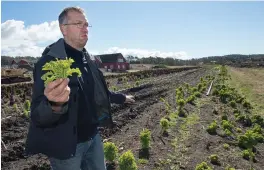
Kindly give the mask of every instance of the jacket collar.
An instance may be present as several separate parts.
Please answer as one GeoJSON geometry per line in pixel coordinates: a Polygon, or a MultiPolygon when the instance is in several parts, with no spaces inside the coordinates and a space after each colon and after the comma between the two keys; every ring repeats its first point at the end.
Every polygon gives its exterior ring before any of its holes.
{"type": "Polygon", "coordinates": [[[49,52],[46,54],[54,57],[56,58],[65,59],[66,59],[67,55],[65,49],[64,40],[65,39],[61,38],[56,42],[54,43],[49,46],[50,48],[49,52]]]}

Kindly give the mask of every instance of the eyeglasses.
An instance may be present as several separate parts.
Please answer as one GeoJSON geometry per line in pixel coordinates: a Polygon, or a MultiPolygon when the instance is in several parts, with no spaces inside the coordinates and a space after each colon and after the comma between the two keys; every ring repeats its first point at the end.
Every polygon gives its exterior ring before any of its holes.
{"type": "Polygon", "coordinates": [[[83,28],[83,27],[87,28],[88,27],[92,27],[89,23],[85,22],[86,23],[79,22],[77,23],[72,23],[62,24],[65,25],[75,25],[79,28],[83,28]]]}

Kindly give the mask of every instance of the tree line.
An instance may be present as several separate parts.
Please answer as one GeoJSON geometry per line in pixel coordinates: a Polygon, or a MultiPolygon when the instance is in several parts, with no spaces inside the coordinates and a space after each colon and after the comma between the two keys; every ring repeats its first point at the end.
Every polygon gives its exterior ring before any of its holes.
{"type": "MultiPolygon", "coordinates": [[[[231,55],[217,56],[211,56],[194,59],[185,60],[177,59],[169,57],[165,58],[157,57],[152,57],[154,56],[139,58],[140,57],[130,55],[125,57],[132,64],[156,64],[154,65],[160,64],[172,66],[194,65],[205,64],[220,64],[235,65],[239,65],[245,63],[262,63],[264,67],[264,54],[254,54],[250,55],[234,54],[229,54],[231,55]]],[[[14,57],[6,56],[1,56],[1,66],[10,65],[12,61],[12,60],[19,61],[24,58],[26,60],[30,63],[35,63],[41,57],[21,56],[14,57]]]]}
{"type": "Polygon", "coordinates": [[[240,55],[242,54],[229,54],[231,55],[217,56],[212,56],[193,59],[184,60],[171,58],[151,57],[146,57],[141,58],[130,56],[127,57],[128,60],[130,60],[130,63],[141,64],[163,64],[172,66],[173,65],[190,65],[209,64],[221,64],[234,65],[238,65],[246,62],[249,63],[263,63],[264,65],[264,54],[240,55]]]}
{"type": "Polygon", "coordinates": [[[29,62],[29,63],[33,63],[37,62],[37,61],[40,57],[23,56],[12,57],[10,56],[1,56],[1,66],[5,66],[10,65],[13,60],[16,60],[14,61],[18,62],[23,59],[29,62]]]}

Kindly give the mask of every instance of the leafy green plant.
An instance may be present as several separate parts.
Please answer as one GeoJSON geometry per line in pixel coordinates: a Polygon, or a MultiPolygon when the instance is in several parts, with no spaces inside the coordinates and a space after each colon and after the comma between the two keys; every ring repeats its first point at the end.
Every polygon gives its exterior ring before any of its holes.
{"type": "Polygon", "coordinates": [[[181,109],[183,107],[185,103],[184,99],[181,99],[177,100],[177,103],[181,109]]]}
{"type": "Polygon", "coordinates": [[[138,168],[136,162],[136,161],[133,154],[131,150],[128,150],[128,151],[122,154],[119,158],[119,166],[120,170],[137,170],[138,168]]]}
{"type": "Polygon", "coordinates": [[[112,162],[115,160],[116,160],[116,159],[118,155],[118,149],[114,143],[112,142],[105,142],[104,145],[104,154],[107,161],[112,162]]]}
{"type": "Polygon", "coordinates": [[[183,91],[183,87],[181,85],[178,89],[179,91],[183,91]]]}
{"type": "Polygon", "coordinates": [[[207,131],[208,133],[212,135],[215,134],[216,134],[216,130],[218,126],[217,127],[217,123],[215,120],[208,126],[207,131]]]}
{"type": "Polygon", "coordinates": [[[237,103],[242,103],[245,98],[241,97],[238,97],[236,100],[237,103]]]}
{"type": "Polygon", "coordinates": [[[252,129],[253,132],[255,133],[262,134],[262,129],[260,125],[257,124],[256,123],[252,129]]]}
{"type": "Polygon", "coordinates": [[[23,111],[23,115],[28,118],[29,116],[29,112],[31,111],[24,109],[23,111]]]}
{"type": "Polygon", "coordinates": [[[17,104],[14,104],[13,107],[15,110],[15,112],[18,112],[18,108],[17,104]]]}
{"type": "Polygon", "coordinates": [[[28,111],[30,110],[30,101],[28,100],[26,100],[24,104],[24,109],[28,111]]]}
{"type": "Polygon", "coordinates": [[[148,160],[146,159],[138,159],[138,163],[141,164],[147,164],[148,162],[148,160]]]}
{"type": "Polygon", "coordinates": [[[192,87],[191,90],[193,93],[198,91],[198,90],[196,87],[192,87]]]}
{"type": "Polygon", "coordinates": [[[238,133],[242,133],[242,129],[240,128],[236,128],[236,130],[238,133]]]}
{"type": "Polygon", "coordinates": [[[163,132],[167,132],[167,131],[169,127],[169,121],[165,118],[161,118],[160,123],[160,124],[162,128],[163,132]]]}
{"type": "Polygon", "coordinates": [[[185,117],[186,115],[183,109],[184,106],[186,102],[183,98],[179,98],[179,96],[177,100],[177,105],[180,106],[176,109],[178,110],[178,115],[181,117],[185,117]]]}
{"type": "Polygon", "coordinates": [[[197,87],[198,91],[200,91],[201,93],[203,86],[203,84],[201,83],[199,83],[197,87]]]}
{"type": "Polygon", "coordinates": [[[236,107],[236,103],[233,99],[231,102],[230,100],[230,106],[234,108],[236,107]]]}
{"type": "Polygon", "coordinates": [[[245,115],[239,114],[234,116],[236,116],[236,121],[240,122],[241,123],[245,126],[251,126],[252,125],[252,121],[250,117],[248,116],[250,115],[247,115],[243,114],[245,115]]]}
{"type": "Polygon", "coordinates": [[[248,129],[244,135],[242,135],[238,136],[238,145],[242,148],[248,149],[252,149],[253,147],[253,146],[257,145],[258,142],[263,142],[263,135],[256,132],[253,131],[255,130],[250,129],[249,130],[248,129]]]}
{"type": "Polygon", "coordinates": [[[184,85],[184,86],[187,90],[189,93],[190,89],[190,84],[189,84],[185,82],[184,85]]]}
{"type": "Polygon", "coordinates": [[[254,114],[252,117],[252,122],[261,126],[264,127],[264,118],[262,117],[260,116],[262,115],[258,115],[254,114]]]}
{"type": "Polygon", "coordinates": [[[252,151],[252,153],[248,150],[243,150],[242,153],[242,157],[247,160],[250,160],[251,155],[253,157],[254,157],[254,153],[252,151]]]}
{"type": "Polygon", "coordinates": [[[150,146],[151,133],[149,129],[143,129],[140,134],[140,138],[142,149],[148,149],[150,146]]]}
{"type": "Polygon", "coordinates": [[[180,87],[176,89],[176,99],[177,101],[184,98],[184,93],[182,89],[182,87],[180,87]]]}
{"type": "Polygon", "coordinates": [[[201,93],[197,91],[195,93],[194,91],[194,96],[199,97],[201,97],[201,93]]]}
{"type": "Polygon", "coordinates": [[[223,89],[221,89],[219,93],[220,97],[220,101],[223,103],[227,103],[228,100],[231,96],[230,92],[225,88],[223,89]]]}
{"type": "Polygon", "coordinates": [[[135,85],[136,83],[136,86],[139,86],[140,82],[138,81],[136,81],[135,85]]]}
{"type": "Polygon", "coordinates": [[[251,106],[251,105],[248,101],[244,100],[243,99],[242,104],[245,108],[249,108],[250,110],[251,106]]]}
{"type": "Polygon", "coordinates": [[[229,166],[228,166],[224,169],[227,170],[234,170],[236,169],[229,166]]]}
{"type": "Polygon", "coordinates": [[[195,170],[211,170],[213,169],[209,166],[208,165],[206,162],[203,162],[197,165],[196,166],[195,170]]]}
{"type": "Polygon", "coordinates": [[[73,73],[76,73],[79,77],[81,76],[81,72],[80,72],[79,68],[71,68],[71,66],[74,61],[74,60],[70,58],[66,58],[65,60],[60,59],[56,59],[56,61],[51,61],[45,64],[42,68],[43,71],[49,71],[42,75],[41,77],[42,81],[43,79],[46,86],[49,82],[50,82],[60,78],[67,78],[68,76],[72,76],[73,73]]]}
{"type": "Polygon", "coordinates": [[[219,164],[219,159],[217,155],[215,154],[211,155],[210,155],[209,159],[210,157],[210,162],[213,164],[219,164]]]}
{"type": "Polygon", "coordinates": [[[243,150],[242,153],[242,157],[247,160],[249,160],[251,164],[251,169],[252,167],[252,162],[255,161],[255,153],[250,149],[246,149],[248,150],[243,150]]]}
{"type": "MultiPolygon", "coordinates": [[[[257,145],[258,142],[263,142],[264,137],[260,134],[258,132],[260,130],[255,130],[256,132],[254,132],[254,131],[254,127],[252,131],[252,129],[247,130],[245,134],[238,137],[238,146],[247,150],[243,151],[242,155],[244,159],[250,159],[251,167],[252,169],[252,163],[254,160],[254,156],[253,149],[255,145],[257,145]]],[[[257,129],[257,127],[255,128],[257,129]]]]}
{"type": "Polygon", "coordinates": [[[229,147],[229,144],[225,143],[226,144],[223,144],[224,149],[227,149],[225,150],[229,149],[230,145],[229,147]]]}
{"type": "Polygon", "coordinates": [[[195,96],[194,95],[190,95],[186,100],[187,103],[193,103],[195,99],[195,96]]]}
{"type": "Polygon", "coordinates": [[[165,105],[166,113],[170,113],[171,109],[171,107],[167,101],[163,98],[160,98],[160,99],[165,105]]]}
{"type": "Polygon", "coordinates": [[[227,129],[231,131],[232,130],[234,126],[227,120],[222,120],[221,124],[222,124],[223,129],[227,129]]]}
{"type": "Polygon", "coordinates": [[[226,136],[231,136],[232,134],[232,132],[228,129],[224,129],[224,132],[226,136]]]}

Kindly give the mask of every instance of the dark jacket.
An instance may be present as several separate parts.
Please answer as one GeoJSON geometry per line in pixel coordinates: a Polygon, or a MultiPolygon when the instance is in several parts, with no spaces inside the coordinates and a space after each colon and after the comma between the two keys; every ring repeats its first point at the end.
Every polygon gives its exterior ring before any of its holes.
{"type": "MultiPolygon", "coordinates": [[[[75,155],[77,140],[77,116],[80,85],[78,78],[76,75],[69,77],[70,79],[69,86],[71,90],[69,101],[63,105],[63,109],[59,114],[52,111],[50,103],[44,94],[44,82],[40,77],[46,72],[42,71],[42,66],[47,62],[58,59],[65,59],[66,55],[64,43],[64,39],[59,39],[58,41],[50,45],[45,49],[41,58],[37,62],[34,67],[33,76],[34,83],[33,88],[33,92],[31,105],[30,122],[26,143],[26,147],[25,154],[30,155],[41,153],[51,157],[62,159],[66,159],[75,155]]],[[[108,99],[108,114],[103,118],[98,118],[98,126],[112,126],[112,117],[110,111],[110,103],[124,104],[125,96],[122,94],[115,93],[109,91],[106,84],[102,72],[98,69],[100,80],[102,83],[108,99]]]]}

